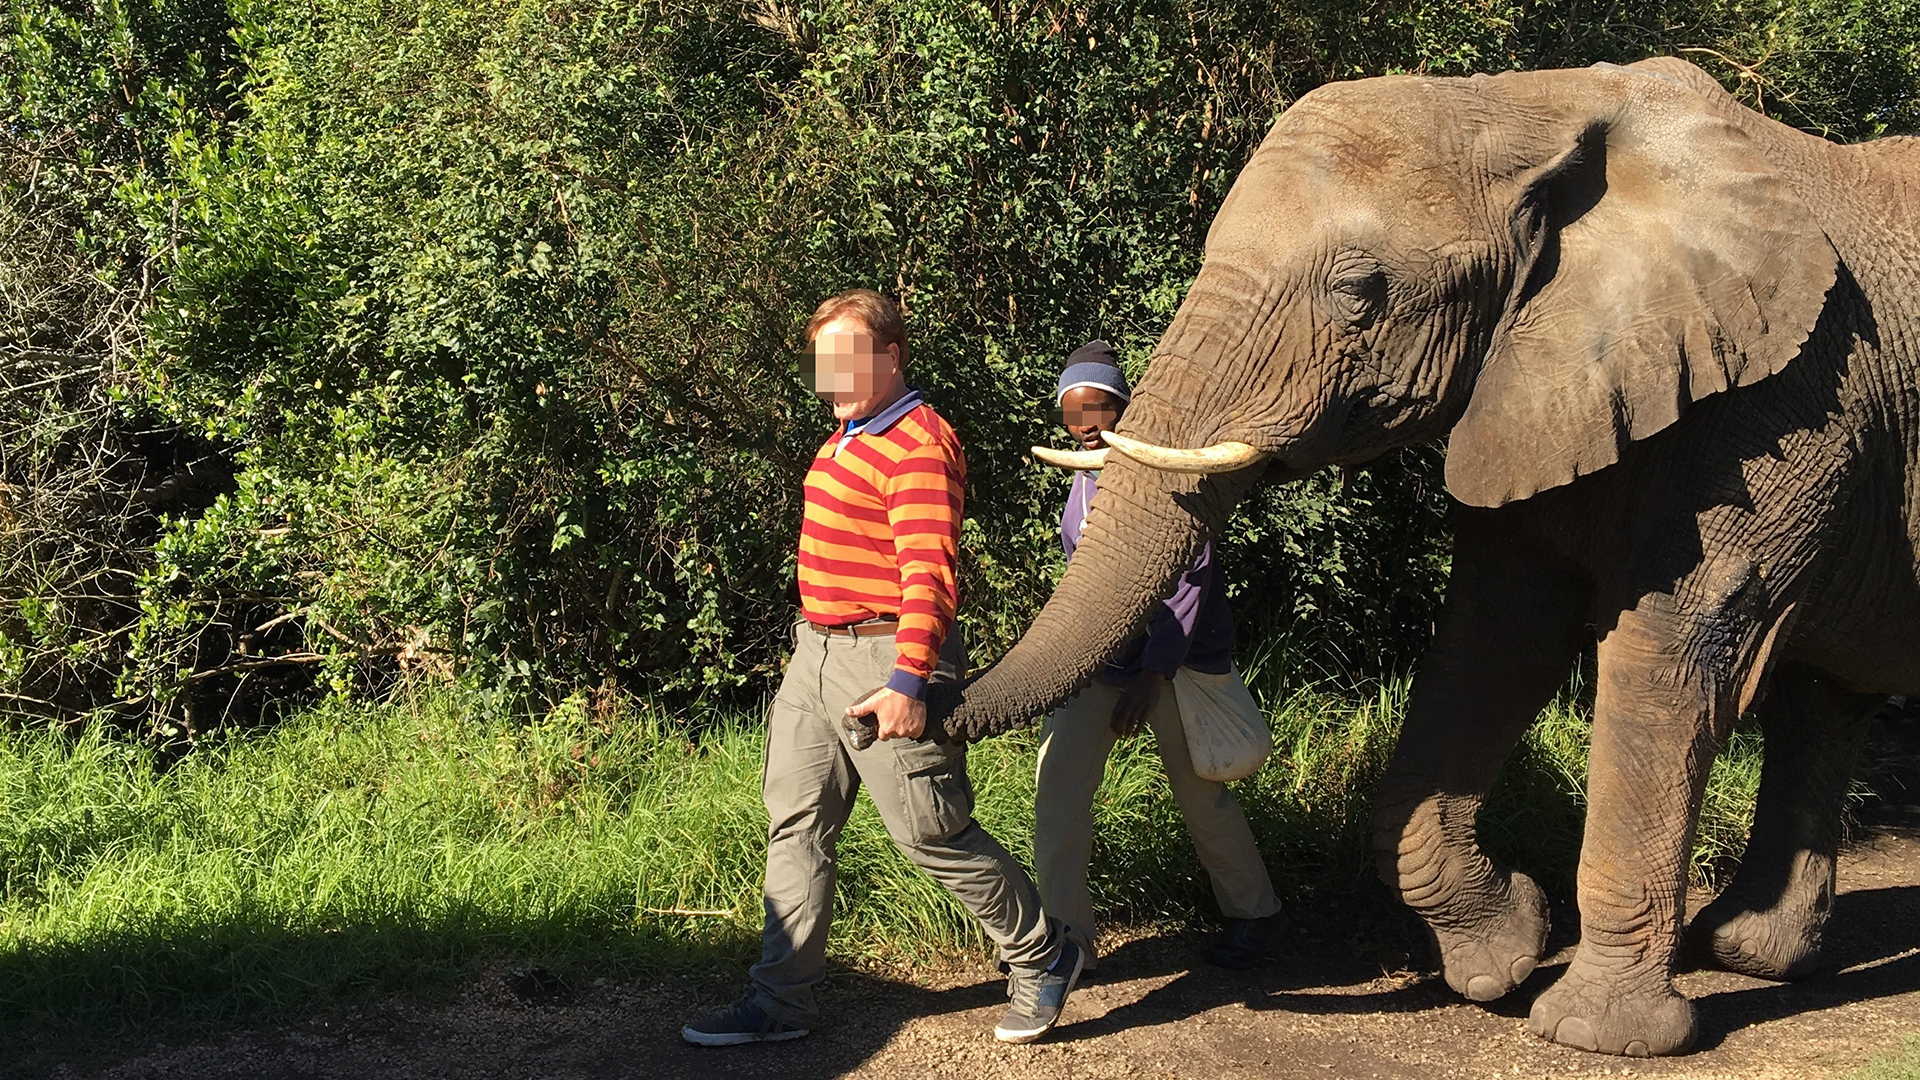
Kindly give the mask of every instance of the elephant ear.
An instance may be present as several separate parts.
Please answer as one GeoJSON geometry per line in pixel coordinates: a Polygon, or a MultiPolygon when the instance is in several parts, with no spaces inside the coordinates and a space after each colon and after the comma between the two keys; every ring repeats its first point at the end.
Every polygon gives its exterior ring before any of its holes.
{"type": "Polygon", "coordinates": [[[1821,313],[1840,259],[1811,212],[1736,121],[1672,78],[1616,68],[1517,74],[1486,79],[1482,88],[1508,109],[1507,131],[1488,131],[1478,154],[1497,179],[1503,173],[1518,256],[1515,284],[1462,418],[1452,430],[1446,467],[1447,488],[1464,503],[1494,508],[1618,463],[1627,445],[1674,424],[1693,401],[1779,373],[1797,354],[1821,313]]]}

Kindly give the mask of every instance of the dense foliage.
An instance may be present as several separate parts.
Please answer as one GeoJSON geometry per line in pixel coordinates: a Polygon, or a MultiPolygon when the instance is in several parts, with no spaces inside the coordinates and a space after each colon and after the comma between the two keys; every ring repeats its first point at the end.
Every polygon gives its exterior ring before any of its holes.
{"type": "MultiPolygon", "coordinates": [[[[15,241],[0,257],[0,658],[0,710],[56,718],[109,707],[161,734],[202,730],[304,687],[375,690],[397,672],[462,673],[476,685],[519,694],[605,681],[679,695],[762,693],[791,610],[791,552],[803,465],[831,422],[796,378],[796,330],[819,297],[857,283],[892,291],[908,305],[915,377],[960,430],[971,462],[964,608],[982,655],[1009,642],[1047,593],[1062,479],[1026,461],[1059,358],[1096,334],[1142,364],[1195,269],[1204,228],[1248,152],[1287,103],[1323,81],[1395,71],[1446,73],[1576,64],[1682,50],[1782,120],[1847,139],[1915,128],[1920,116],[1920,3],[1722,1],[1591,4],[1154,0],[1109,4],[896,0],[864,5],[753,0],[9,0],[0,55],[0,209],[15,241]]],[[[1423,448],[1350,476],[1324,475],[1253,499],[1228,540],[1242,621],[1302,662],[1364,674],[1404,667],[1426,634],[1446,563],[1437,451],[1423,448]]]]}

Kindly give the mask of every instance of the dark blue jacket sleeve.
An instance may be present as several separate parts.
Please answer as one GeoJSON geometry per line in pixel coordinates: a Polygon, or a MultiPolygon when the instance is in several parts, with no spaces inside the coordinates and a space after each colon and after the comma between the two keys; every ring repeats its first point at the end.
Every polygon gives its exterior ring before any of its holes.
{"type": "Polygon", "coordinates": [[[1080,472],[1074,474],[1067,501],[1062,511],[1060,532],[1063,551],[1067,560],[1071,561],[1078,544],[1081,528],[1080,517],[1085,508],[1089,506],[1094,493],[1095,480],[1088,473],[1080,472]],[[1082,487],[1090,488],[1083,494],[1082,487]]]}

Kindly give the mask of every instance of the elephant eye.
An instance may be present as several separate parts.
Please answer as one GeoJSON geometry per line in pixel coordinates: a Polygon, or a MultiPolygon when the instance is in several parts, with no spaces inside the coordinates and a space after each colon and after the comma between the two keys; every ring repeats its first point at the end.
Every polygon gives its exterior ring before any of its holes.
{"type": "Polygon", "coordinates": [[[1335,280],[1332,289],[1334,306],[1340,318],[1355,328],[1362,329],[1369,327],[1385,305],[1387,294],[1387,281],[1384,273],[1376,270],[1368,273],[1344,276],[1335,280]]]}

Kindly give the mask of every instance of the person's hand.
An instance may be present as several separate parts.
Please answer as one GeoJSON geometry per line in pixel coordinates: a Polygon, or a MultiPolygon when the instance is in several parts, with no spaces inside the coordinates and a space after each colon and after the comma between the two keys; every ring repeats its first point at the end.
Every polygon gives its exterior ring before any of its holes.
{"type": "Polygon", "coordinates": [[[1144,669],[1123,688],[1111,715],[1110,726],[1116,735],[1123,738],[1134,735],[1144,726],[1157,703],[1167,681],[1166,676],[1154,669],[1144,669]]]}
{"type": "Polygon", "coordinates": [[[924,734],[927,720],[927,707],[925,702],[883,686],[847,708],[846,713],[849,717],[871,716],[877,726],[878,738],[882,740],[897,738],[918,739],[924,734]]]}

